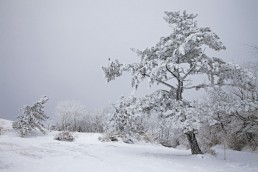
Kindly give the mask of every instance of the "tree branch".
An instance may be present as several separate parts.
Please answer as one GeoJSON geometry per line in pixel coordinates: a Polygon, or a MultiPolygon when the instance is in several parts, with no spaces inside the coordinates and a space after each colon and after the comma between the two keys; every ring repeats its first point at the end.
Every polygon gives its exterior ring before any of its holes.
{"type": "Polygon", "coordinates": [[[175,74],[169,69],[167,64],[166,63],[166,68],[168,72],[172,74],[175,78],[180,79],[178,78],[180,77],[175,74]]]}
{"type": "Polygon", "coordinates": [[[197,85],[189,87],[182,87],[185,89],[194,89],[192,88],[198,89],[208,87],[212,87],[217,85],[218,86],[237,86],[233,84],[212,84],[214,85],[210,84],[200,84],[198,85],[197,85]]]}
{"type": "Polygon", "coordinates": [[[238,112],[237,110],[235,114],[237,115],[234,115],[240,119],[240,120],[244,121],[244,123],[248,124],[252,123],[250,124],[255,123],[257,125],[258,125],[258,121],[257,118],[252,118],[246,117],[248,118],[241,116],[238,112]]]}
{"type": "Polygon", "coordinates": [[[192,88],[198,89],[208,87],[212,87],[212,85],[203,84],[199,84],[199,85],[188,87],[184,87],[184,89],[194,89],[192,88]]]}
{"type": "Polygon", "coordinates": [[[196,68],[197,60],[194,65],[193,63],[193,65],[183,77],[183,80],[196,68]]]}
{"type": "MultiPolygon", "coordinates": [[[[156,81],[162,84],[163,84],[168,87],[171,88],[175,89],[175,87],[161,80],[157,79],[155,79],[156,81]]],[[[150,78],[151,77],[147,74],[142,74],[142,75],[150,78]]]]}

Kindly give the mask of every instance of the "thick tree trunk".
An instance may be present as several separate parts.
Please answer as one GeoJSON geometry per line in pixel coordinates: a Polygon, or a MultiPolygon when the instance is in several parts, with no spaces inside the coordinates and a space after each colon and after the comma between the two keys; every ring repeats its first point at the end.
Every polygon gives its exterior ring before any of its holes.
{"type": "Polygon", "coordinates": [[[189,131],[185,133],[189,142],[191,149],[192,154],[202,154],[202,152],[199,146],[196,138],[195,135],[194,131],[189,131]]]}
{"type": "MultiPolygon", "coordinates": [[[[187,137],[189,144],[190,145],[192,154],[202,154],[201,150],[199,146],[196,138],[195,135],[194,131],[189,131],[185,133],[187,137]]],[[[183,81],[178,78],[177,77],[178,82],[176,95],[176,99],[179,101],[183,100],[182,99],[183,87],[183,81]]]]}

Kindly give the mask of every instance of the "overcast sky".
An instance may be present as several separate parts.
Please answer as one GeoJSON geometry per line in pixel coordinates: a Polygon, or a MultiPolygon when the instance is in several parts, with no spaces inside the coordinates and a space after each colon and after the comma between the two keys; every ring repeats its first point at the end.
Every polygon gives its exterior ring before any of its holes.
{"type": "MultiPolygon", "coordinates": [[[[118,0],[58,0],[0,0],[0,118],[14,119],[20,114],[19,109],[26,104],[31,104],[37,100],[43,95],[47,95],[50,99],[46,106],[49,116],[53,115],[55,107],[60,100],[75,100],[80,101],[90,109],[106,106],[110,103],[114,102],[122,95],[129,96],[132,91],[128,75],[108,84],[100,67],[107,64],[107,58],[118,58],[122,62],[132,62],[137,60],[137,56],[129,48],[143,49],[155,44],[161,36],[167,36],[171,30],[163,19],[164,11],[180,11],[187,10],[187,12],[200,14],[197,19],[199,26],[208,26],[220,36],[221,40],[226,46],[228,50],[218,53],[211,54],[236,63],[243,63],[249,61],[254,61],[257,56],[249,45],[258,46],[258,0],[216,0],[212,1],[204,0],[118,0]]],[[[135,93],[140,96],[150,92],[145,84],[135,93]]]]}

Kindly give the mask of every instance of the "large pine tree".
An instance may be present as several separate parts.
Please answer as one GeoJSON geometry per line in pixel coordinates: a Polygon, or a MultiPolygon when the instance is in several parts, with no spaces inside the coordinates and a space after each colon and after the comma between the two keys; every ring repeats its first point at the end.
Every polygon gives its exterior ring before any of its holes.
{"type": "Polygon", "coordinates": [[[165,37],[161,37],[158,43],[154,46],[146,49],[142,51],[136,50],[137,55],[140,57],[140,61],[132,64],[122,64],[117,60],[110,62],[107,67],[102,67],[108,82],[122,75],[123,71],[131,73],[132,79],[132,86],[136,88],[143,80],[147,79],[150,85],[159,84],[164,85],[168,89],[159,91],[156,93],[151,95],[148,99],[150,103],[148,107],[148,111],[154,111],[163,113],[163,116],[173,116],[176,122],[180,125],[187,137],[191,148],[192,154],[198,154],[202,153],[198,145],[195,135],[195,131],[197,130],[202,108],[201,106],[183,99],[183,92],[187,89],[196,89],[219,86],[227,84],[227,80],[231,79],[232,71],[237,70],[236,66],[228,64],[219,58],[211,58],[206,54],[205,49],[209,48],[216,51],[224,50],[225,46],[220,42],[220,38],[207,27],[198,27],[196,19],[197,15],[192,14],[188,14],[184,11],[183,13],[177,12],[165,12],[166,16],[164,18],[171,28],[171,34],[165,37]],[[195,85],[192,84],[193,76],[196,76],[206,78],[210,82],[200,82],[195,85]]]}

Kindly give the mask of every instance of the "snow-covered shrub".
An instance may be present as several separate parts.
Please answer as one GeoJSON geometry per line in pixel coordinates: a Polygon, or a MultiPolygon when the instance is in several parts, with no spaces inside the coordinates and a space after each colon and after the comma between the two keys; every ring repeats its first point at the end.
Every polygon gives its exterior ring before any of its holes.
{"type": "Polygon", "coordinates": [[[212,147],[218,144],[222,144],[223,142],[223,131],[222,131],[220,126],[219,125],[215,125],[211,126],[207,124],[203,124],[198,131],[198,133],[197,138],[201,141],[199,141],[201,149],[202,149],[203,153],[209,153],[214,155],[215,153],[213,149],[212,151],[212,147]]]}
{"type": "Polygon", "coordinates": [[[160,144],[166,147],[171,147],[175,148],[176,147],[180,144],[178,138],[169,138],[171,139],[161,140],[160,139],[160,144]]]}
{"type": "Polygon", "coordinates": [[[87,112],[86,107],[79,102],[75,101],[61,101],[63,102],[59,102],[55,109],[55,113],[58,118],[59,121],[58,122],[60,129],[58,129],[63,131],[65,130],[74,131],[78,131],[79,129],[79,124],[80,120],[87,112]]]}
{"type": "Polygon", "coordinates": [[[111,117],[110,122],[107,127],[107,132],[112,136],[120,137],[123,141],[128,143],[132,143],[134,139],[135,139],[139,140],[144,133],[144,128],[142,124],[142,117],[137,111],[134,105],[138,104],[137,103],[137,98],[136,98],[132,96],[128,98],[122,97],[121,98],[117,103],[118,104],[113,105],[113,109],[111,117]]]}
{"type": "Polygon", "coordinates": [[[108,132],[106,132],[102,134],[102,137],[99,137],[98,140],[102,142],[108,142],[112,141],[113,142],[117,142],[119,139],[117,136],[112,133],[108,132]]]}
{"type": "Polygon", "coordinates": [[[94,111],[91,112],[87,110],[86,106],[76,101],[63,101],[59,102],[55,110],[55,113],[58,118],[58,121],[56,127],[61,131],[65,130],[83,132],[95,132],[102,133],[104,130],[105,122],[107,118],[107,109],[98,109],[94,111]]]}
{"type": "Polygon", "coordinates": [[[46,96],[43,96],[39,101],[33,104],[33,106],[28,106],[28,105],[23,108],[22,107],[23,113],[24,115],[18,117],[18,121],[14,122],[13,125],[13,129],[14,129],[20,132],[21,136],[24,136],[30,133],[35,129],[39,129],[42,133],[45,133],[45,128],[42,122],[49,118],[45,113],[43,110],[44,106],[48,99],[46,96]]]}
{"type": "Polygon", "coordinates": [[[89,112],[87,113],[79,119],[78,123],[79,129],[78,131],[83,132],[99,133],[103,133],[106,124],[105,124],[108,119],[108,112],[107,112],[104,110],[100,109],[89,112]]]}
{"type": "Polygon", "coordinates": [[[254,133],[245,133],[245,140],[247,140],[247,146],[251,148],[251,150],[255,151],[256,149],[257,151],[258,145],[258,131],[254,133]]]}
{"type": "Polygon", "coordinates": [[[255,140],[258,134],[258,101],[257,84],[257,80],[254,73],[238,65],[230,64],[224,64],[221,70],[226,71],[221,74],[221,77],[227,78],[225,86],[209,90],[210,108],[213,112],[213,118],[217,120],[218,124],[222,127],[225,136],[225,139],[229,147],[236,150],[242,150],[246,145],[254,149],[257,147],[255,140]]]}
{"type": "Polygon", "coordinates": [[[63,141],[68,141],[72,142],[74,140],[74,136],[68,131],[63,131],[61,132],[60,132],[56,135],[54,139],[56,140],[63,141]]]}
{"type": "Polygon", "coordinates": [[[249,132],[245,132],[240,134],[238,133],[229,133],[228,132],[226,141],[228,146],[228,147],[234,150],[236,150],[240,151],[244,148],[248,148],[254,151],[258,148],[258,132],[254,133],[249,132]]]}
{"type": "Polygon", "coordinates": [[[241,151],[244,146],[245,148],[246,142],[243,138],[239,137],[235,134],[230,134],[229,136],[228,134],[227,140],[227,144],[231,149],[241,151]]]}
{"type": "Polygon", "coordinates": [[[122,137],[122,141],[125,143],[132,144],[134,143],[133,138],[131,135],[126,135],[122,137]]]}

